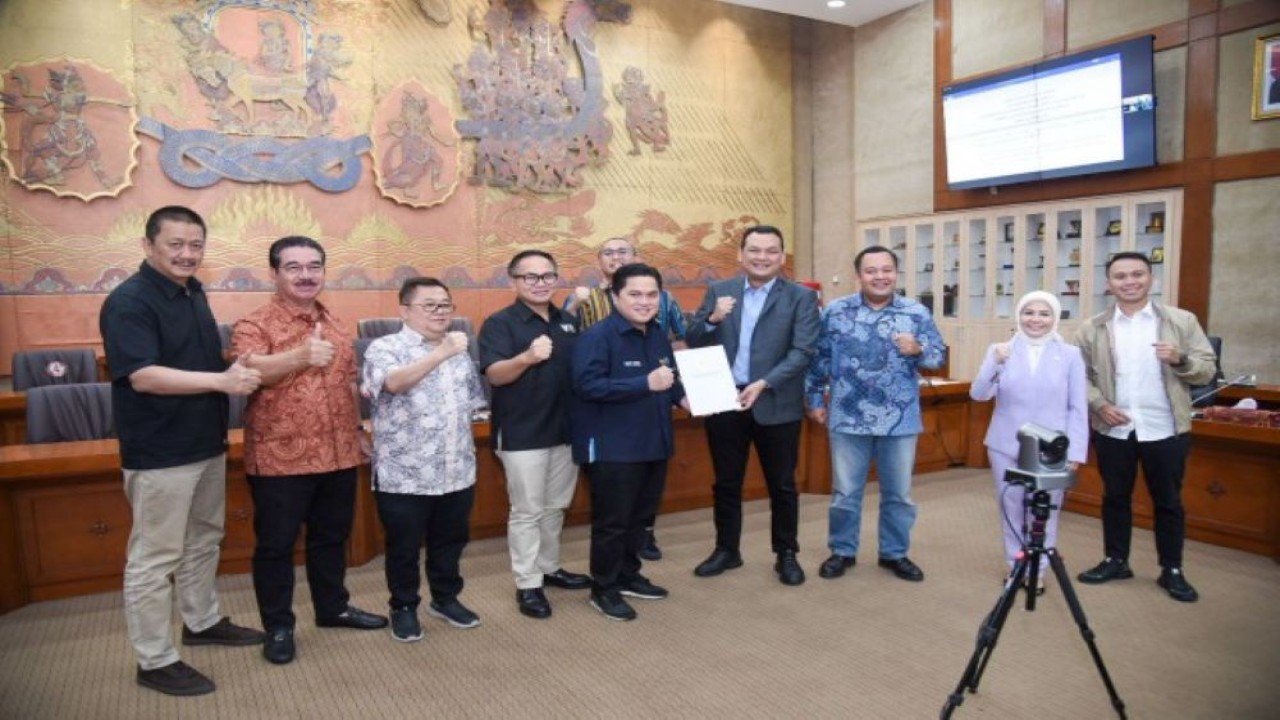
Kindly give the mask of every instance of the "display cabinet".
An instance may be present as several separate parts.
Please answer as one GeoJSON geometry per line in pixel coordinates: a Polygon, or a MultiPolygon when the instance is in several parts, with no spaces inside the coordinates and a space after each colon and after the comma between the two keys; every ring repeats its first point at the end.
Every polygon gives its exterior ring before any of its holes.
{"type": "Polygon", "coordinates": [[[1176,305],[1182,191],[1168,191],[1070,200],[860,222],[858,228],[859,250],[875,244],[892,248],[900,257],[899,292],[930,307],[951,348],[951,374],[955,377],[972,377],[989,342],[1007,339],[1014,327],[1013,313],[1018,297],[1034,289],[1056,293],[1063,305],[1063,333],[1073,334],[1077,323],[1111,305],[1104,265],[1118,251],[1139,251],[1151,259],[1154,278],[1152,297],[1176,305]]]}

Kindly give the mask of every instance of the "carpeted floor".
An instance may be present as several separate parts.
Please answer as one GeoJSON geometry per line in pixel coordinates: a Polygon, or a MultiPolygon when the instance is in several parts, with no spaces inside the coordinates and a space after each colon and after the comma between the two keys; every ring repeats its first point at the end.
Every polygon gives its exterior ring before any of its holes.
{"type": "MultiPolygon", "coordinates": [[[[694,578],[690,570],[710,551],[713,534],[709,509],[665,516],[658,523],[664,559],[645,568],[652,580],[671,589],[671,598],[660,602],[633,601],[641,617],[631,624],[608,621],[588,606],[585,593],[549,590],[556,614],[548,621],[529,620],[516,612],[504,539],[475,542],[464,556],[465,602],[483,617],[481,628],[460,631],[422,614],[427,637],[413,645],[393,642],[387,633],[314,628],[304,582],[299,584],[298,660],[287,667],[268,666],[256,648],[185,647],[183,658],[215,679],[220,689],[207,697],[176,699],[137,687],[118,593],[36,604],[0,617],[0,718],[653,718],[936,718],[972,653],[977,627],[998,596],[1003,567],[989,477],[985,471],[961,470],[921,477],[914,495],[921,508],[910,554],[928,574],[924,584],[904,583],[875,565],[875,490],[869,490],[860,564],[841,580],[820,580],[816,566],[825,557],[826,497],[806,496],[802,504],[801,558],[810,579],[801,588],[782,587],[771,572],[767,502],[750,503],[743,545],[746,566],[711,580],[694,578]]],[[[1270,559],[1192,542],[1187,547],[1187,573],[1203,596],[1197,604],[1174,603],[1154,583],[1156,571],[1151,533],[1137,531],[1132,559],[1137,578],[1100,587],[1076,585],[1100,650],[1131,718],[1280,718],[1280,566],[1270,559]]],[[[1077,627],[1053,583],[1034,613],[1015,607],[976,694],[967,696],[955,718],[1097,718],[1116,717],[1077,627]]],[[[1100,524],[1092,518],[1066,514],[1058,545],[1073,575],[1100,559],[1100,524]]],[[[354,604],[382,612],[387,598],[379,559],[348,574],[354,604]]],[[[233,576],[220,580],[224,611],[243,623],[258,624],[249,577],[233,576]]],[[[585,527],[566,531],[565,566],[585,572],[588,543],[585,527]]]]}

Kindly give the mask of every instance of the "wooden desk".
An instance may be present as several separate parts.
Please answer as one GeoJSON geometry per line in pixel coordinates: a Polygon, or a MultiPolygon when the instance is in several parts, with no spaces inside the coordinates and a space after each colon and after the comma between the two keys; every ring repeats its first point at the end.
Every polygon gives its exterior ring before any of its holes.
{"type": "MultiPolygon", "coordinates": [[[[1187,538],[1267,555],[1280,562],[1280,430],[1195,420],[1192,429],[1193,440],[1185,476],[1182,496],[1186,514],[1187,538]]],[[[1068,493],[1066,509],[1097,517],[1101,516],[1102,484],[1091,449],[1089,464],[1081,467],[1077,486],[1068,493]]],[[[1151,503],[1143,482],[1139,481],[1133,498],[1134,526],[1153,528],[1151,503]]]]}
{"type": "MultiPolygon", "coordinates": [[[[970,383],[961,381],[935,381],[921,388],[922,421],[924,429],[917,442],[915,473],[925,473],[966,465],[975,452],[971,444],[976,436],[978,450],[982,450],[981,442],[986,430],[986,419],[990,411],[985,416],[980,408],[975,412],[972,408],[980,405],[969,400],[970,383]]],[[[803,464],[806,472],[797,474],[801,492],[827,494],[831,493],[830,446],[827,427],[806,420],[802,453],[807,456],[803,464]]],[[[985,462],[985,452],[980,452],[980,459],[985,462]]]]}
{"type": "Polygon", "coordinates": [[[22,444],[26,442],[26,392],[5,391],[0,393],[0,446],[22,444]]]}
{"type": "Polygon", "coordinates": [[[1242,387],[1234,386],[1223,388],[1215,397],[1215,404],[1234,404],[1243,398],[1254,398],[1258,403],[1260,409],[1274,409],[1280,406],[1280,385],[1260,385],[1253,387],[1242,387]]]}
{"type": "MultiPolygon", "coordinates": [[[[124,495],[117,440],[0,446],[0,517],[14,520],[0,525],[0,612],[6,612],[31,602],[121,588],[132,511],[124,495]]],[[[710,506],[713,474],[701,421],[678,411],[675,419],[676,457],[672,460],[662,510],[673,511],[710,506]]],[[[225,536],[219,572],[248,573],[254,544],[253,507],[243,468],[243,430],[233,430],[229,435],[225,536]]],[[[488,446],[489,424],[473,425],[477,451],[477,490],[472,519],[473,538],[505,535],[509,503],[501,465],[488,446]]],[[[361,466],[348,561],[351,566],[363,565],[383,551],[383,536],[372,495],[368,465],[361,466]]],[[[566,519],[571,525],[589,522],[589,497],[585,489],[577,492],[566,519]]],[[[752,458],[744,493],[749,500],[767,496],[759,464],[752,458]]]]}

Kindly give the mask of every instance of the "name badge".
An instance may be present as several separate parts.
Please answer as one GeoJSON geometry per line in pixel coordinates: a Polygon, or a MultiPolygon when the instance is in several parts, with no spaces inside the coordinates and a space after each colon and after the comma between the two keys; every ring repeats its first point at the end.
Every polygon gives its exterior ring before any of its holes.
{"type": "Polygon", "coordinates": [[[627,360],[623,362],[623,366],[629,368],[638,368],[642,367],[642,362],[638,360],[627,360]]]}
{"type": "Polygon", "coordinates": [[[563,332],[570,334],[576,333],[576,326],[571,323],[561,323],[560,326],[563,332]]]}

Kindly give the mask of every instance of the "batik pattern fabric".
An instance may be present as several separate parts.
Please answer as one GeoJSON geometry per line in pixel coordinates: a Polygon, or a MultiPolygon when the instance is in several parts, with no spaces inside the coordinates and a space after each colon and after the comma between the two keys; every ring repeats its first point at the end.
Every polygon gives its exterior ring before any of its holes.
{"type": "Polygon", "coordinates": [[[360,391],[371,399],[374,441],[373,488],[380,492],[421,495],[441,495],[465,489],[475,484],[476,461],[472,427],[472,413],[486,405],[475,365],[467,353],[451,356],[429,372],[413,387],[401,393],[391,393],[385,386],[388,375],[397,369],[422,359],[435,350],[436,346],[412,328],[406,327],[399,332],[376,339],[366,351],[360,391]]]}

